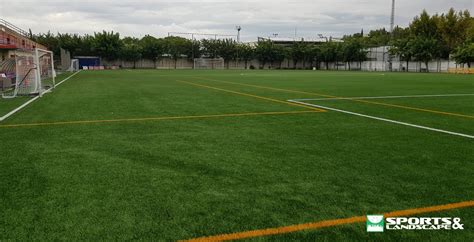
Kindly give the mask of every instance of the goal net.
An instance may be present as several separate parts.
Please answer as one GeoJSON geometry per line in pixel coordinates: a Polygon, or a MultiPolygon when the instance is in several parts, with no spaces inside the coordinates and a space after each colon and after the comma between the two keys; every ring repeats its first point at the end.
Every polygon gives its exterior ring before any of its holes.
{"type": "Polygon", "coordinates": [[[222,58],[198,58],[194,59],[194,69],[224,69],[224,59],[222,58]]]}
{"type": "Polygon", "coordinates": [[[71,64],[68,70],[70,72],[80,71],[79,70],[80,66],[79,65],[79,60],[77,59],[72,59],[71,62],[71,64]]]}
{"type": "Polygon", "coordinates": [[[13,83],[14,83],[10,89],[3,92],[2,95],[3,98],[13,98],[17,96],[40,95],[54,88],[55,86],[55,77],[53,52],[36,48],[34,51],[17,51],[15,54],[15,63],[16,61],[15,71],[16,75],[13,79],[13,83]]]}

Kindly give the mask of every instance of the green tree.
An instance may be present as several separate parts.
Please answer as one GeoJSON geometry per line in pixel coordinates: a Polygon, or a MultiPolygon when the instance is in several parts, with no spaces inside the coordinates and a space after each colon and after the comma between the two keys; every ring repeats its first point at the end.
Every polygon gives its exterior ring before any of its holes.
{"type": "Polygon", "coordinates": [[[165,44],[163,40],[164,39],[158,39],[152,36],[148,35],[146,35],[141,39],[139,43],[141,47],[142,51],[143,58],[145,58],[153,61],[154,65],[154,68],[158,67],[157,66],[157,61],[159,61],[165,53],[165,44]]]}
{"type": "Polygon", "coordinates": [[[336,66],[336,70],[339,70],[339,62],[344,60],[344,44],[339,42],[336,42],[334,46],[335,56],[336,57],[335,62],[336,66]]]}
{"type": "Polygon", "coordinates": [[[454,58],[458,64],[467,64],[469,68],[471,67],[471,63],[474,63],[474,42],[472,43],[463,45],[458,47],[455,52],[453,56],[454,56],[454,58]]]}
{"type": "Polygon", "coordinates": [[[118,33],[103,31],[104,32],[94,33],[93,49],[95,53],[101,57],[106,59],[109,60],[114,60],[118,58],[123,44],[122,43],[119,33],[118,33]]]}
{"type": "Polygon", "coordinates": [[[428,63],[432,60],[439,57],[440,53],[440,48],[439,41],[433,38],[421,36],[418,36],[408,43],[412,46],[411,47],[414,59],[416,60],[424,63],[427,71],[429,71],[428,63]]]}
{"type": "Polygon", "coordinates": [[[311,66],[315,66],[312,64],[316,64],[316,68],[319,69],[320,69],[320,63],[322,59],[322,51],[320,46],[314,45],[315,46],[311,46],[309,50],[309,56],[310,60],[309,61],[311,62],[311,66]]]}
{"type": "Polygon", "coordinates": [[[57,38],[59,43],[59,47],[68,51],[69,51],[72,56],[74,56],[81,43],[81,39],[79,35],[75,34],[74,35],[68,34],[62,34],[58,33],[57,38]]]}
{"type": "Polygon", "coordinates": [[[136,62],[142,58],[142,48],[139,42],[140,42],[138,38],[127,37],[122,40],[123,41],[123,45],[120,52],[120,58],[124,60],[133,62],[133,69],[137,68],[136,67],[136,62]]]}
{"type": "Polygon", "coordinates": [[[217,52],[218,56],[223,58],[224,60],[225,65],[228,70],[229,67],[229,62],[234,59],[236,58],[237,50],[237,45],[235,41],[231,39],[225,39],[221,40],[217,40],[217,52]]]}
{"type": "Polygon", "coordinates": [[[194,58],[200,58],[202,54],[201,47],[201,42],[197,40],[191,40],[193,41],[189,41],[187,45],[187,55],[190,60],[194,61],[194,58]]]}
{"type": "Polygon", "coordinates": [[[401,61],[406,61],[406,70],[408,73],[408,69],[409,63],[412,59],[414,55],[413,48],[411,47],[412,43],[412,39],[408,37],[404,38],[402,38],[398,39],[393,42],[391,47],[389,50],[390,54],[393,55],[399,56],[401,61]]]}
{"type": "Polygon", "coordinates": [[[245,69],[249,68],[248,67],[248,62],[252,60],[254,57],[254,48],[248,44],[246,44],[240,43],[236,45],[237,53],[238,56],[236,57],[240,60],[243,60],[245,63],[245,69]]]}
{"type": "Polygon", "coordinates": [[[415,36],[420,37],[430,38],[438,40],[440,39],[440,33],[438,30],[437,23],[437,19],[432,17],[428,14],[426,10],[423,10],[420,16],[416,16],[409,26],[411,34],[415,36]]]}
{"type": "Polygon", "coordinates": [[[59,41],[57,37],[49,31],[47,33],[34,36],[34,41],[45,46],[46,47],[57,55],[59,54],[60,46],[59,41]]]}
{"type": "Polygon", "coordinates": [[[220,43],[215,39],[204,39],[200,41],[203,48],[203,54],[207,57],[212,58],[216,58],[218,57],[219,45],[220,43]]]}
{"type": "Polygon", "coordinates": [[[282,46],[275,45],[273,48],[273,53],[271,56],[271,60],[269,60],[273,63],[278,63],[278,68],[280,68],[281,70],[282,64],[286,56],[285,51],[287,50],[282,46]]]}
{"type": "Polygon", "coordinates": [[[365,60],[366,60],[367,53],[364,46],[363,41],[361,38],[353,38],[341,44],[342,46],[342,54],[343,52],[342,60],[347,63],[348,63],[349,69],[350,71],[351,69],[351,63],[354,62],[359,62],[359,63],[365,60]]]}
{"type": "Polygon", "coordinates": [[[165,44],[165,51],[174,61],[174,67],[176,70],[177,66],[177,60],[182,57],[188,57],[189,52],[189,48],[191,41],[187,39],[180,37],[173,36],[169,36],[169,37],[164,38],[165,44]]]}
{"type": "Polygon", "coordinates": [[[457,12],[452,8],[445,14],[432,16],[436,21],[438,30],[442,44],[442,58],[448,58],[450,53],[451,53],[459,46],[463,44],[467,37],[471,17],[469,11],[463,11],[457,12]]]}
{"type": "Polygon", "coordinates": [[[329,68],[329,63],[331,62],[335,62],[337,59],[337,43],[333,42],[325,42],[327,43],[323,43],[320,48],[320,61],[324,61],[325,62],[326,70],[330,69],[329,68]]]}
{"type": "Polygon", "coordinates": [[[297,65],[300,61],[304,61],[308,51],[308,46],[305,42],[301,41],[302,42],[296,42],[290,47],[289,51],[289,55],[293,62],[294,69],[296,69],[297,65]]]}
{"type": "Polygon", "coordinates": [[[77,48],[76,49],[76,55],[91,56],[99,55],[95,52],[94,45],[95,38],[93,36],[89,35],[84,35],[83,37],[79,36],[77,41],[79,43],[77,48]]]}
{"type": "Polygon", "coordinates": [[[264,41],[259,41],[255,49],[255,57],[259,60],[260,64],[260,69],[264,69],[265,64],[271,62],[273,58],[272,55],[274,54],[273,47],[273,42],[269,40],[262,40],[264,41]]]}
{"type": "Polygon", "coordinates": [[[387,46],[391,38],[391,33],[384,28],[380,28],[382,29],[372,30],[370,31],[368,35],[364,40],[368,46],[387,46]]]}

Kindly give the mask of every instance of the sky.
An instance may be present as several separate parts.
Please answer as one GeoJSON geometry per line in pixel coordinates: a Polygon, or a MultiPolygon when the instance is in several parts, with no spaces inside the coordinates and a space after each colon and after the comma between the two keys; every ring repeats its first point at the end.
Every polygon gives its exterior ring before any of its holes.
{"type": "MultiPolygon", "coordinates": [[[[0,17],[25,30],[31,29],[35,33],[53,32],[87,34],[104,30],[118,32],[123,36],[141,37],[148,34],[158,37],[168,36],[168,32],[187,32],[236,35],[235,27],[238,25],[242,27],[241,36],[242,41],[256,41],[257,37],[265,37],[277,35],[282,38],[302,37],[315,38],[320,34],[327,36],[341,37],[345,34],[350,34],[384,27],[388,29],[390,21],[391,0],[304,0],[288,1],[274,0],[270,1],[228,0],[200,0],[156,1],[146,0],[84,0],[80,1],[70,0],[0,0],[0,17]]],[[[451,6],[457,10],[469,9],[474,15],[474,0],[396,0],[396,25],[405,26],[425,8],[430,14],[446,12],[451,6]]]]}

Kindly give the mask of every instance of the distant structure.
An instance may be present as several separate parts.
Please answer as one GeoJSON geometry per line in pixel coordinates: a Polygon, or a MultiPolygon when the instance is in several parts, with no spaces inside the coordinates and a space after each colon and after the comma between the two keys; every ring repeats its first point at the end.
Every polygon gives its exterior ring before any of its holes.
{"type": "Polygon", "coordinates": [[[273,37],[258,37],[258,38],[257,42],[250,43],[253,44],[257,44],[258,42],[265,41],[272,41],[275,45],[290,46],[294,44],[294,43],[301,42],[318,45],[329,41],[338,42],[342,42],[344,41],[338,38],[334,38],[330,37],[329,39],[327,38],[320,38],[322,37],[315,38],[311,38],[311,37],[307,38],[303,37],[299,38],[290,38],[280,37],[276,34],[275,33],[273,37]]]}
{"type": "Polygon", "coordinates": [[[36,48],[45,49],[48,49],[42,45],[37,43],[29,38],[29,34],[25,31],[18,27],[0,18],[0,61],[3,61],[7,59],[15,56],[14,51],[17,50],[32,50],[36,48]]]}

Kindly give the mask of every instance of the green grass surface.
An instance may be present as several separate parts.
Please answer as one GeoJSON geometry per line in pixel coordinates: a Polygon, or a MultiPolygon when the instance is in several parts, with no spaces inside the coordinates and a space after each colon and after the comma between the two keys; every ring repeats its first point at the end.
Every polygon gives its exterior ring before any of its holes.
{"type": "MultiPolygon", "coordinates": [[[[31,99],[33,97],[23,96],[19,96],[15,98],[2,98],[1,95],[1,91],[0,93],[0,117],[5,115],[14,109],[31,99]]],[[[58,83],[63,80],[70,75],[68,74],[61,74],[56,77],[56,83],[58,83]]]]}
{"type": "MultiPolygon", "coordinates": [[[[470,139],[328,111],[329,112],[195,119],[127,121],[108,123],[86,123],[17,127],[0,127],[0,240],[175,240],[281,226],[474,200],[474,141],[470,139]]],[[[316,95],[280,91],[241,85],[246,84],[344,97],[431,94],[474,93],[473,76],[459,75],[350,72],[278,71],[171,71],[135,70],[131,71],[92,71],[79,73],[54,91],[35,102],[0,125],[201,115],[267,112],[306,111],[310,109],[186,84],[177,80],[280,100],[321,97],[316,95]]],[[[382,99],[373,101],[465,115],[461,117],[344,100],[310,101],[315,104],[456,132],[474,135],[474,96],[407,99],[382,99]]],[[[462,231],[389,231],[379,234],[366,233],[364,223],[258,238],[252,240],[327,240],[392,240],[471,241],[474,237],[474,208],[466,208],[415,216],[460,216],[466,228],[462,231]]],[[[6,112],[15,106],[11,101],[0,100],[0,112],[6,112]]]]}

